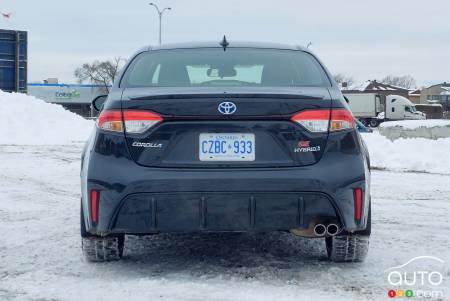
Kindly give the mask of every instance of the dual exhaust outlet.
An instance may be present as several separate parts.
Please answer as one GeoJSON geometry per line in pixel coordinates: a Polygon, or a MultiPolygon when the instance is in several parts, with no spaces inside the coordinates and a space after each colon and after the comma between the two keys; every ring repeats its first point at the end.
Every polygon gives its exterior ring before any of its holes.
{"type": "Polygon", "coordinates": [[[331,223],[327,225],[319,223],[320,224],[316,224],[313,229],[314,235],[318,237],[327,236],[333,236],[337,235],[340,231],[340,229],[339,225],[332,223],[331,223]]]}

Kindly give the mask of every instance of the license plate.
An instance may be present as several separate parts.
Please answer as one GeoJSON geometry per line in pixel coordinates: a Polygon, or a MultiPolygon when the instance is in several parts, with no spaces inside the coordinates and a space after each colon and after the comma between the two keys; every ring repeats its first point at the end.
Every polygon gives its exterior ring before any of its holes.
{"type": "Polygon", "coordinates": [[[199,137],[199,157],[200,161],[255,161],[255,134],[231,133],[202,133],[199,137]]]}

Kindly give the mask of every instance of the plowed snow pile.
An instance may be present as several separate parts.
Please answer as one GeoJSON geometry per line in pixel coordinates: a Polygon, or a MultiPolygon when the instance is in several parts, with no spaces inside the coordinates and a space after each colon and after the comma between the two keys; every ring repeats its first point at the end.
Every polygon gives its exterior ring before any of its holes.
{"type": "Polygon", "coordinates": [[[83,142],[87,140],[94,124],[93,121],[87,120],[76,114],[64,109],[62,106],[48,103],[40,99],[20,93],[7,93],[0,90],[0,145],[56,145],[69,144],[73,142],[83,142]]]}
{"type": "Polygon", "coordinates": [[[427,119],[425,120],[410,120],[392,121],[384,122],[380,124],[381,129],[382,128],[399,127],[407,129],[428,128],[437,127],[441,127],[450,126],[450,120],[440,119],[427,119]]]}
{"type": "Polygon", "coordinates": [[[372,167],[400,171],[407,171],[424,172],[446,174],[450,174],[450,138],[444,138],[435,140],[422,138],[402,138],[391,141],[377,132],[372,133],[362,134],[363,138],[367,145],[369,150],[372,167]]]}

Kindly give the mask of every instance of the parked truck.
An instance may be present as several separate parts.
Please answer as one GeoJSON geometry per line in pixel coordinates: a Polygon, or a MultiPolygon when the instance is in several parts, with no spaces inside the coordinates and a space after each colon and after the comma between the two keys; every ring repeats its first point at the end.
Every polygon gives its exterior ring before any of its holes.
{"type": "Polygon", "coordinates": [[[27,32],[23,31],[6,30],[0,29],[0,89],[9,92],[21,92],[25,93],[27,90],[27,32]]]}
{"type": "Polygon", "coordinates": [[[344,94],[355,117],[359,119],[364,124],[373,127],[377,127],[381,122],[395,120],[417,120],[426,119],[426,114],[416,110],[415,105],[408,99],[402,96],[396,95],[389,95],[384,98],[380,95],[376,93],[346,93],[344,94]]]}

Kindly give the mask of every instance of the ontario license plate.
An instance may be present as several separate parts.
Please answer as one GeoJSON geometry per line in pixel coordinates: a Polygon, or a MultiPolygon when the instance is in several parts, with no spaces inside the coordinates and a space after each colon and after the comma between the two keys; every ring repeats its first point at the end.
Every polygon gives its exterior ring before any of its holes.
{"type": "Polygon", "coordinates": [[[240,133],[202,133],[199,137],[199,157],[200,161],[255,161],[255,135],[247,133],[246,134],[240,133]]]}

